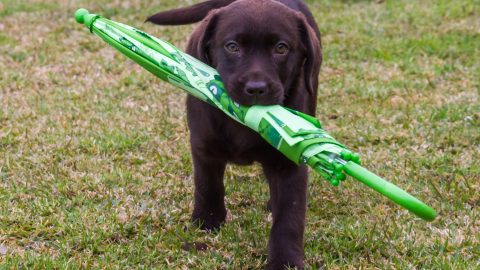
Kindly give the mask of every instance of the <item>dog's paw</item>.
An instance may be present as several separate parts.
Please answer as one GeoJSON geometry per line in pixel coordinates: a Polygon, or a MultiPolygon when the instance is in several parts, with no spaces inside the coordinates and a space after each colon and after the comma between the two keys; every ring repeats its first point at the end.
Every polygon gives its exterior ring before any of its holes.
{"type": "Polygon", "coordinates": [[[266,267],[266,270],[281,270],[290,269],[303,270],[304,268],[304,266],[303,261],[299,261],[295,262],[297,263],[274,260],[275,261],[269,261],[266,267]]]}
{"type": "Polygon", "coordinates": [[[227,216],[227,212],[225,209],[224,211],[220,211],[207,213],[198,211],[198,212],[194,211],[192,215],[192,219],[193,223],[200,227],[200,229],[204,230],[208,232],[214,232],[219,230],[222,224],[226,221],[227,216]]]}
{"type": "Polygon", "coordinates": [[[283,265],[270,266],[270,265],[266,267],[266,270],[304,270],[304,267],[300,266],[294,266],[290,265],[286,264],[288,265],[281,264],[283,265]]]}

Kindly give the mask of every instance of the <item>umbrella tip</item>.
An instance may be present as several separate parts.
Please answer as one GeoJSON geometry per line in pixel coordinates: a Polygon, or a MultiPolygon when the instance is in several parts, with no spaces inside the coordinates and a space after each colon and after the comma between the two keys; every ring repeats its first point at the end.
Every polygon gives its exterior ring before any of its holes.
{"type": "Polygon", "coordinates": [[[85,21],[84,16],[90,13],[89,12],[87,9],[81,8],[79,9],[75,12],[75,18],[78,23],[83,24],[85,21]]]}

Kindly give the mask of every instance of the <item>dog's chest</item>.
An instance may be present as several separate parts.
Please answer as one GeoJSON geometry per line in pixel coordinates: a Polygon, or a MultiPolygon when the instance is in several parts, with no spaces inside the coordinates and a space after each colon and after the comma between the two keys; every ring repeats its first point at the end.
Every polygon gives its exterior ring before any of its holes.
{"type": "Polygon", "coordinates": [[[256,161],[258,161],[263,154],[266,143],[264,141],[259,135],[250,129],[235,122],[230,121],[226,121],[224,128],[221,129],[219,136],[216,140],[222,140],[222,149],[220,154],[224,156],[229,162],[240,164],[250,164],[256,161]]]}
{"type": "Polygon", "coordinates": [[[199,100],[189,97],[187,101],[188,117],[191,136],[192,149],[204,156],[233,163],[248,165],[256,161],[261,161],[267,155],[271,154],[271,147],[261,137],[258,133],[228,117],[221,111],[199,100]]]}

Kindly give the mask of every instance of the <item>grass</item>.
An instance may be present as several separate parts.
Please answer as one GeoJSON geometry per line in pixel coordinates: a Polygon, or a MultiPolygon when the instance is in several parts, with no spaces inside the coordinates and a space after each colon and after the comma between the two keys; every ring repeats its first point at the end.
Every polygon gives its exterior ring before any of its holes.
{"type": "MultiPolygon", "coordinates": [[[[160,27],[141,23],[147,16],[158,10],[188,5],[193,1],[52,1],[21,1],[5,0],[0,6],[0,268],[63,269],[93,268],[104,269],[154,268],[163,269],[257,269],[265,266],[270,220],[265,208],[269,192],[259,167],[228,167],[225,180],[230,220],[218,234],[206,234],[188,223],[192,205],[192,168],[188,145],[183,93],[161,82],[90,34],[73,20],[73,11],[80,6],[119,21],[135,26],[184,48],[192,26],[160,27]],[[208,250],[201,252],[182,250],[184,243],[205,243],[208,250]]],[[[309,0],[309,4],[323,32],[324,55],[317,115],[336,138],[360,152],[367,167],[409,191],[437,209],[440,217],[430,224],[420,220],[356,182],[348,181],[340,188],[332,187],[313,173],[310,177],[308,218],[305,239],[306,262],[309,269],[480,269],[480,23],[480,4],[479,0],[447,1],[355,1],[309,0]]]]}

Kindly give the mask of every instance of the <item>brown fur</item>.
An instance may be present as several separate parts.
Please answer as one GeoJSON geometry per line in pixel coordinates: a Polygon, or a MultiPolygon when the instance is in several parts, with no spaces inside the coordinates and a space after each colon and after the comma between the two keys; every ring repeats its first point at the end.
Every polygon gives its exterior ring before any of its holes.
{"type": "MultiPolygon", "coordinates": [[[[211,0],[189,7],[155,14],[146,21],[161,24],[179,24],[190,23],[202,20],[191,36],[186,52],[217,68],[231,97],[240,104],[247,105],[259,104],[263,105],[280,104],[311,115],[315,114],[318,75],[322,59],[320,41],[320,34],[317,26],[305,4],[299,0],[245,0],[231,1],[211,0]],[[279,41],[286,42],[289,49],[287,54],[273,53],[279,41]],[[234,53],[225,49],[225,45],[230,40],[236,41],[240,49],[234,53]]],[[[191,134],[190,140],[194,166],[195,202],[192,219],[200,224],[203,229],[212,230],[218,229],[225,220],[226,214],[224,199],[225,192],[223,178],[226,164],[230,162],[246,165],[256,161],[261,164],[268,181],[271,195],[269,203],[272,212],[273,220],[269,243],[268,269],[281,269],[285,266],[295,266],[303,269],[303,238],[305,222],[307,182],[307,169],[303,166],[297,166],[268,144],[256,133],[231,119],[222,112],[192,97],[187,98],[188,122],[191,134]]]]}

